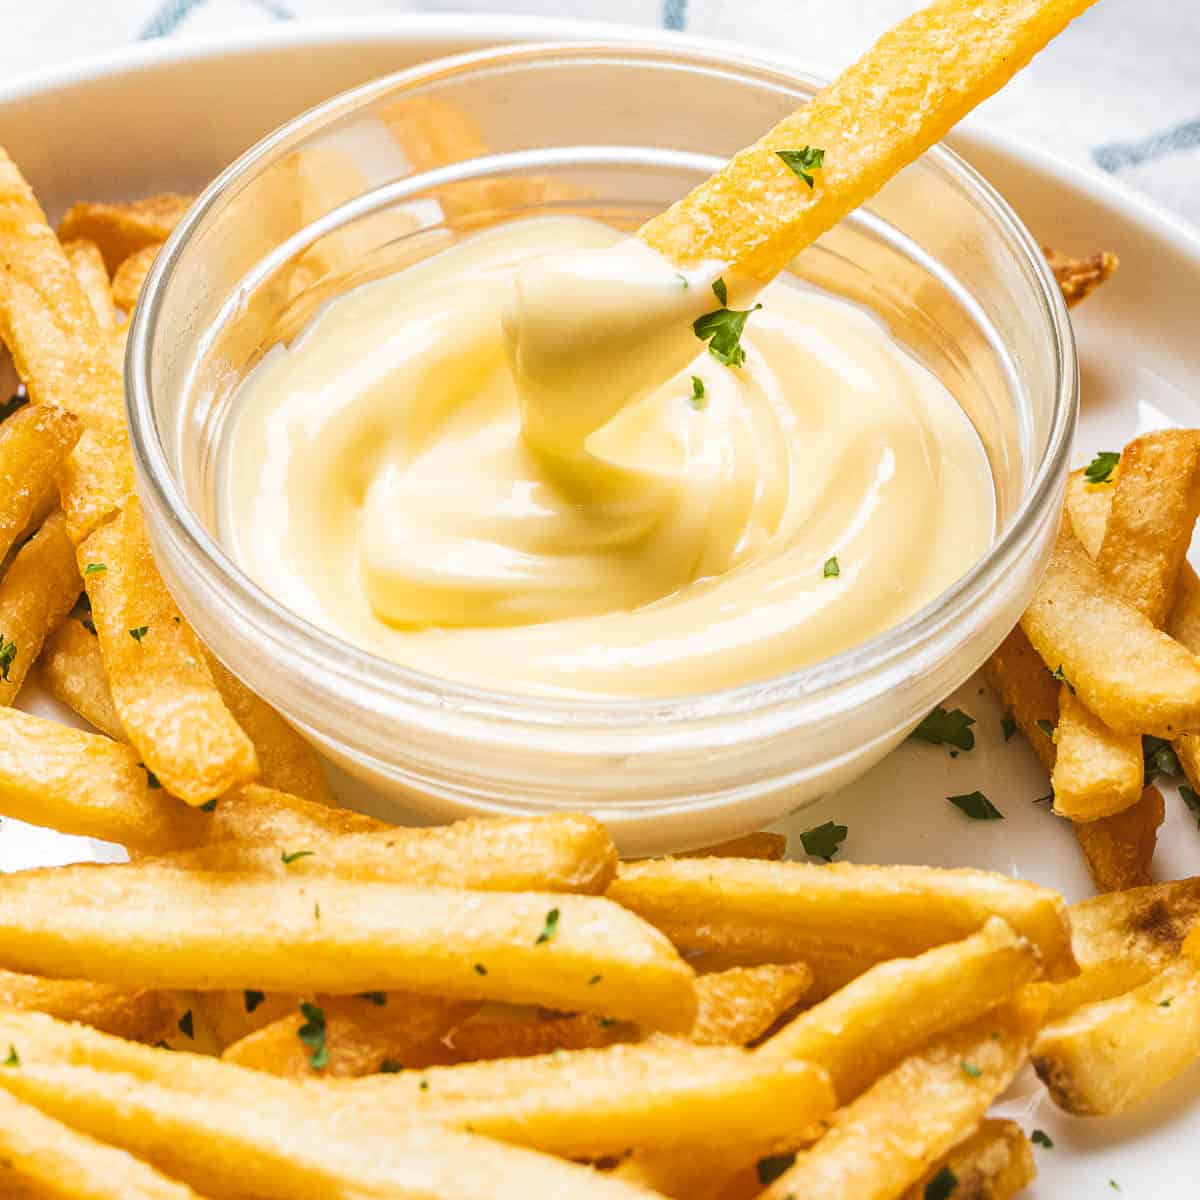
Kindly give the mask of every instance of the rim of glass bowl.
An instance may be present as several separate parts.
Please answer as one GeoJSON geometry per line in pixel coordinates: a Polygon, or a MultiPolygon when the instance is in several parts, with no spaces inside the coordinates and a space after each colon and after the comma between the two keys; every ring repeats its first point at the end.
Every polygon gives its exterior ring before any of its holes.
{"type": "Polygon", "coordinates": [[[373,654],[304,620],[256,585],[197,518],[171,468],[154,419],[149,367],[163,299],[194,230],[228,187],[298,139],[393,90],[439,81],[483,67],[532,63],[555,56],[585,59],[620,55],[623,61],[741,73],[749,83],[821,86],[821,79],[751,55],[728,54],[615,39],[599,41],[534,43],[456,55],[384,76],[331,98],[277,128],[228,166],[202,193],[157,256],[132,321],[126,356],[127,410],[133,450],[144,486],[211,591],[270,646],[280,665],[322,680],[322,692],[345,699],[359,695],[379,715],[380,692],[400,707],[435,705],[443,717],[450,711],[522,725],[548,725],[570,730],[682,727],[721,716],[755,716],[780,705],[805,705],[822,718],[836,717],[863,700],[860,687],[849,688],[837,704],[837,693],[848,684],[887,683],[887,673],[963,622],[976,601],[1021,558],[1040,527],[1066,467],[1078,403],[1078,378],[1074,342],[1063,299],[1036,241],[996,190],[962,159],[941,144],[926,152],[1024,255],[1039,293],[1038,317],[1049,329],[1055,357],[1054,405],[1049,438],[1011,522],[987,553],[943,594],[899,624],[844,652],[779,676],[689,696],[640,698],[539,696],[478,687],[421,673],[373,654]]]}

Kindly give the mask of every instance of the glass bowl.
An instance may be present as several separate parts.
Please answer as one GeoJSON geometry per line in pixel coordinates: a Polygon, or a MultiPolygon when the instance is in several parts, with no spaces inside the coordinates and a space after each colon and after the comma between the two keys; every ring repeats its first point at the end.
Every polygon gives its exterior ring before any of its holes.
{"type": "Polygon", "coordinates": [[[443,60],[375,81],[323,104],[277,130],[240,158],[205,191],[157,258],[133,321],[127,352],[128,403],[139,488],[159,566],[183,612],[218,656],[358,782],[374,810],[414,823],[468,815],[588,809],[607,823],[626,854],[691,848],[761,827],[863,773],[906,736],[923,715],[975,671],[1014,625],[1036,586],[1057,528],[1078,401],[1077,363],[1064,304],[1036,243],[992,188],[951,152],[935,148],[797,259],[794,274],[870,309],[955,395],[979,432],[994,474],[998,515],[995,541],[985,556],[935,601],[880,636],[812,666],[724,691],[654,700],[562,699],[502,693],[431,677],[383,660],[304,621],[255,584],[222,547],[216,521],[219,453],[238,383],[271,346],[294,335],[328,296],[430,254],[466,230],[533,213],[587,213],[627,230],[659,211],[816,91],[821,83],[757,61],[690,49],[597,43],[516,47],[443,60]]]}

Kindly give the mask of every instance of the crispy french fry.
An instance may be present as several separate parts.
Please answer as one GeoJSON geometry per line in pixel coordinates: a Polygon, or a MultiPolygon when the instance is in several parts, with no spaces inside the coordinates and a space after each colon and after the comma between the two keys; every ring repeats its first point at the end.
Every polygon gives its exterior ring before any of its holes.
{"type": "Polygon", "coordinates": [[[806,1063],[780,1061],[769,1064],[744,1050],[663,1040],[634,1045],[616,1045],[602,1049],[560,1052],[553,1055],[468,1064],[359,1079],[347,1085],[361,1101],[411,1120],[432,1120],[568,1157],[596,1158],[621,1153],[631,1147],[666,1150],[693,1145],[727,1147],[751,1158],[767,1152],[833,1112],[833,1094],[823,1070],[806,1063]]]}
{"type": "Polygon", "coordinates": [[[328,834],[344,834],[399,830],[383,821],[350,810],[331,808],[254,782],[245,786],[218,802],[205,829],[205,843],[211,845],[233,840],[271,846],[323,837],[328,834]]]}
{"type": "Polygon", "coordinates": [[[358,814],[340,813],[319,823],[309,820],[316,805],[303,806],[293,799],[259,787],[219,802],[210,833],[214,844],[176,854],[165,861],[178,867],[226,872],[315,877],[513,892],[528,890],[600,893],[612,880],[617,854],[605,827],[586,814],[563,813],[544,818],[470,818],[450,825],[427,828],[380,827],[357,833],[358,814]],[[285,865],[280,858],[281,849],[291,852],[311,849],[316,852],[285,865]]]}
{"type": "Polygon", "coordinates": [[[399,993],[377,992],[355,997],[317,997],[315,1002],[324,1019],[326,1057],[319,1067],[313,1065],[314,1050],[298,1036],[308,1017],[296,1011],[266,1026],[225,1048],[222,1060],[287,1078],[354,1077],[377,1074],[385,1065],[415,1068],[448,1061],[441,1039],[473,1009],[472,1005],[437,998],[399,993]]]}
{"type": "Polygon", "coordinates": [[[1168,739],[1200,724],[1200,661],[1111,591],[1073,532],[1063,527],[1045,574],[1020,625],[1046,664],[1061,667],[1083,703],[1114,731],[1125,733],[1148,733],[1168,739]]]}
{"type": "Polygon", "coordinates": [[[771,863],[752,860],[660,860],[622,864],[608,895],[661,929],[685,952],[723,949],[722,940],[730,931],[756,938],[760,948],[774,941],[782,954],[805,961],[815,973],[814,994],[819,999],[878,962],[916,953],[975,932],[992,916],[999,916],[1040,950],[1048,978],[1068,977],[1074,972],[1064,905],[1056,894],[1028,883],[985,872],[917,867],[885,867],[838,864],[771,863]]]}
{"type": "Polygon", "coordinates": [[[1044,254],[1069,308],[1079,303],[1098,287],[1109,279],[1119,266],[1118,256],[1110,252],[1097,252],[1085,258],[1076,258],[1049,247],[1043,247],[1044,254]]]}
{"type": "Polygon", "coordinates": [[[648,1028],[687,1032],[695,1018],[696,1004],[692,972],[660,934],[628,912],[601,897],[548,893],[487,893],[353,883],[322,877],[258,878],[176,870],[152,865],[98,866],[89,864],[0,876],[0,963],[53,978],[75,975],[136,986],[205,990],[256,987],[264,991],[347,994],[373,990],[403,990],[462,999],[495,999],[631,1019],[648,1028]]]}
{"type": "Polygon", "coordinates": [[[98,245],[110,274],[116,273],[123,262],[146,246],[162,244],[191,204],[192,197],[178,194],[162,194],[127,203],[110,204],[81,202],[71,207],[60,224],[58,234],[64,240],[86,237],[98,245]]]}
{"type": "Polygon", "coordinates": [[[64,619],[46,639],[40,659],[42,674],[52,694],[90,724],[111,738],[124,742],[125,733],[113,703],[96,635],[88,631],[77,619],[64,619]]]}
{"type": "Polygon", "coordinates": [[[1053,771],[1057,752],[1052,732],[1059,716],[1059,687],[1018,624],[984,666],[985,677],[998,694],[1006,711],[1010,714],[1036,754],[1048,771],[1053,771]]]}
{"type": "Polygon", "coordinates": [[[1095,821],[1079,823],[1074,828],[1097,891],[1108,892],[1143,886],[1150,883],[1150,869],[1159,827],[1165,818],[1164,800],[1156,787],[1146,787],[1138,803],[1120,813],[1095,821]]]}
{"type": "Polygon", "coordinates": [[[41,1012],[65,1021],[80,1022],[112,1035],[140,1042],[155,1043],[167,1035],[173,1022],[173,1009],[158,992],[142,990],[131,990],[112,985],[76,980],[47,979],[0,970],[0,1005],[41,1012]]]}
{"type": "Polygon", "coordinates": [[[697,980],[698,1013],[687,1039],[697,1044],[718,1045],[747,1045],[767,1033],[777,1020],[801,1000],[812,984],[812,972],[804,962],[737,968],[707,975],[697,980]]]}
{"type": "Polygon", "coordinates": [[[285,719],[226,669],[214,655],[207,653],[206,660],[222,699],[229,711],[253,744],[260,769],[261,784],[325,806],[336,806],[335,800],[314,748],[297,733],[285,719]]]}
{"type": "Polygon", "coordinates": [[[65,411],[49,405],[28,405],[0,424],[0,561],[6,556],[16,540],[27,531],[37,511],[54,490],[56,472],[80,436],[82,427],[77,419],[65,411]]]}
{"type": "Polygon", "coordinates": [[[234,991],[207,991],[194,993],[195,1005],[201,1020],[212,1036],[215,1048],[219,1053],[253,1033],[295,1013],[299,997],[286,993],[264,993],[256,989],[241,989],[234,991]]]}
{"type": "Polygon", "coordinates": [[[762,831],[750,834],[721,843],[682,853],[674,857],[692,858],[699,857],[744,858],[778,861],[786,856],[788,838],[784,835],[762,831]]]}
{"type": "MultiPolygon", "coordinates": [[[[445,1039],[449,1062],[458,1062],[527,1057],[550,1054],[559,1051],[601,1048],[621,1042],[632,1042],[639,1038],[639,1030],[630,1023],[592,1015],[546,1015],[538,1009],[511,1009],[499,1015],[487,1011],[450,1029],[445,1039]]],[[[699,996],[701,980],[697,980],[697,992],[699,996]]]]}
{"type": "Polygon", "coordinates": [[[794,1164],[761,1194],[763,1200],[846,1200],[891,1200],[917,1181],[932,1164],[973,1132],[993,1099],[1004,1090],[1023,1063],[1043,1016],[1035,1003],[1011,1001],[966,1028],[942,1037],[902,1062],[836,1115],[831,1129],[812,1148],[797,1154],[794,1164]]]}
{"type": "Polygon", "coordinates": [[[1075,979],[1044,987],[1053,1019],[1086,1004],[1109,999],[1143,984],[1178,958],[1188,929],[1200,916],[1200,876],[1100,895],[1071,906],[1069,912],[1072,931],[1072,947],[1081,972],[1075,979]]]}
{"type": "Polygon", "coordinates": [[[171,810],[184,807],[160,790],[148,787],[148,776],[135,751],[102,735],[87,733],[12,709],[0,708],[0,808],[5,815],[68,833],[114,841],[137,849],[162,850],[178,844],[176,839],[188,833],[188,821],[202,822],[204,814],[179,814],[171,810]]]}
{"type": "Polygon", "coordinates": [[[150,243],[135,251],[122,261],[113,274],[112,283],[112,298],[116,305],[130,315],[137,303],[143,285],[162,243],[150,243]]]}
{"type": "Polygon", "coordinates": [[[27,1197],[42,1200],[200,1200],[196,1193],[183,1184],[171,1180],[137,1158],[81,1134],[6,1093],[0,1092],[0,1191],[7,1197],[27,1197]]]}
{"type": "Polygon", "coordinates": [[[1175,602],[1178,574],[1184,561],[1200,507],[1200,430],[1165,430],[1144,435],[1127,444],[1121,455],[1121,470],[1113,491],[1103,540],[1096,560],[1101,574],[1117,594],[1161,629],[1175,602]]]}
{"type": "Polygon", "coordinates": [[[927,1188],[940,1173],[948,1168],[956,1181],[953,1195],[979,1200],[1007,1200],[1031,1184],[1037,1175],[1030,1139],[1014,1121],[984,1120],[975,1132],[935,1163],[917,1183],[903,1193],[899,1200],[924,1200],[927,1188]]]}
{"type": "Polygon", "coordinates": [[[1092,1],[1082,0],[940,0],[892,28],[869,51],[812,101],[779,123],[754,145],[739,152],[726,166],[640,230],[638,236],[678,265],[718,262],[759,279],[770,279],[806,246],[877,191],[902,168],[938,141],[970,110],[996,91],[1092,1]],[[825,156],[809,187],[780,160],[777,151],[821,147],[825,156]]]}
{"type": "Polygon", "coordinates": [[[75,561],[74,548],[66,532],[65,520],[60,512],[49,517],[38,532],[19,551],[0,581],[0,705],[11,705],[41,649],[46,635],[69,612],[79,595],[81,584],[75,561]]]}
{"type": "Polygon", "coordinates": [[[1093,821],[1122,812],[1138,802],[1144,786],[1144,760],[1141,737],[1135,734],[1118,734],[1111,730],[1081,702],[1065,683],[1060,690],[1058,719],[1054,734],[1056,754],[1051,778],[1055,813],[1076,822],[1093,821]]]}
{"type": "Polygon", "coordinates": [[[63,250],[91,306],[98,325],[105,333],[115,329],[117,322],[109,276],[98,247],[88,239],[78,239],[63,243],[63,250]]]}
{"type": "Polygon", "coordinates": [[[154,565],[138,501],[132,498],[117,518],[93,533],[79,548],[78,559],[92,605],[92,614],[115,706],[131,743],[166,788],[190,805],[200,805],[253,778],[258,770],[254,747],[225,706],[206,663],[203,644],[180,615],[154,565]],[[91,564],[105,569],[88,571],[91,564]]]}
{"type": "Polygon", "coordinates": [[[757,1050],[759,1056],[803,1059],[826,1068],[842,1105],[851,1101],[888,1069],[938,1035],[979,1018],[1037,976],[1039,965],[1036,950],[995,917],[971,937],[930,950],[914,958],[880,963],[820,1003],[793,1019],[757,1050]]]}
{"type": "Polygon", "coordinates": [[[1117,997],[1087,1005],[1046,1027],[1034,1043],[1033,1065],[1058,1106],[1076,1115],[1104,1115],[1134,1108],[1200,1058],[1200,963],[1183,958],[1161,971],[1149,981],[1117,997]]]}

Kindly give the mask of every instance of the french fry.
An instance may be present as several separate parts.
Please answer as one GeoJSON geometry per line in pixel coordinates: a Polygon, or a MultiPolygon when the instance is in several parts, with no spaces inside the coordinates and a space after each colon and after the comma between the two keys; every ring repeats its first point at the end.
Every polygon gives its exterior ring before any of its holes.
{"type": "Polygon", "coordinates": [[[1162,795],[1156,787],[1145,787],[1139,803],[1115,815],[1094,821],[1075,824],[1074,829],[1097,890],[1103,892],[1116,891],[1142,886],[1151,882],[1150,871],[1158,830],[1164,819],[1165,809],[1162,795]]]}
{"type": "Polygon", "coordinates": [[[1111,252],[1098,252],[1082,259],[1073,257],[1055,249],[1043,246],[1043,252],[1067,303],[1070,308],[1081,302],[1094,290],[1109,279],[1119,266],[1119,258],[1111,252]]]}
{"type": "Polygon", "coordinates": [[[262,784],[321,805],[333,807],[336,803],[315,750],[269,705],[248,688],[213,655],[206,652],[206,660],[224,704],[254,746],[262,784]]]}
{"type": "Polygon", "coordinates": [[[564,813],[545,818],[466,819],[450,825],[428,828],[372,827],[362,833],[353,830],[364,818],[343,811],[319,823],[309,820],[316,805],[301,806],[294,799],[257,787],[219,802],[210,831],[211,845],[170,856],[168,864],[191,869],[299,877],[330,877],[350,880],[516,892],[528,890],[600,893],[612,880],[617,854],[605,827],[586,814],[564,813]],[[281,863],[280,851],[316,851],[289,864],[281,863]]]}
{"type": "Polygon", "coordinates": [[[204,842],[210,845],[234,840],[248,843],[271,846],[324,836],[396,830],[385,822],[350,810],[333,808],[256,783],[242,786],[228,797],[218,802],[205,826],[204,842]]]}
{"type": "Polygon", "coordinates": [[[1036,1167],[1030,1140],[1015,1122],[1003,1120],[984,1120],[975,1132],[935,1163],[917,1183],[903,1193],[899,1200],[925,1200],[928,1186],[947,1168],[957,1182],[951,1194],[978,1200],[1007,1200],[1031,1184],[1036,1176],[1036,1167]]]}
{"type": "Polygon", "coordinates": [[[1007,713],[1012,717],[1030,745],[1048,771],[1053,771],[1057,752],[1052,732],[1059,718],[1059,687],[1018,624],[984,666],[985,677],[998,694],[1007,713]]]}
{"type": "Polygon", "coordinates": [[[188,822],[201,823],[204,814],[176,813],[183,806],[159,789],[149,787],[147,773],[134,749],[98,734],[91,734],[9,708],[0,708],[0,812],[21,820],[73,834],[118,842],[135,849],[162,850],[178,845],[177,839],[188,834],[188,822]]]}
{"type": "Polygon", "coordinates": [[[1200,963],[1182,957],[1142,985],[1114,998],[1086,1005],[1043,1029],[1033,1047],[1033,1065],[1057,1105],[1070,1113],[1087,1116],[1121,1112],[1137,1106],[1200,1058],[1200,963]]]}
{"type": "Polygon", "coordinates": [[[0,1192],[10,1198],[28,1197],[43,1200],[201,1200],[188,1186],[171,1180],[137,1158],[81,1134],[6,1093],[0,1092],[0,1192]]]}
{"type": "Polygon", "coordinates": [[[90,864],[0,876],[0,963],[51,978],[78,975],[135,986],[205,990],[254,987],[270,992],[353,994],[373,990],[411,991],[454,998],[530,1003],[633,1020],[647,1028],[686,1032],[695,1018],[696,1004],[692,972],[660,934],[617,905],[598,897],[550,893],[488,893],[353,883],[327,878],[240,877],[148,865],[96,866],[90,864]]]}
{"type": "Polygon", "coordinates": [[[788,838],[784,835],[762,831],[753,833],[721,843],[678,854],[673,857],[692,858],[698,857],[745,858],[778,861],[785,858],[788,838]]]}
{"type": "Polygon", "coordinates": [[[116,273],[123,262],[146,246],[162,244],[191,204],[192,197],[178,194],[163,194],[128,203],[78,203],[71,207],[60,224],[58,234],[63,241],[79,238],[86,238],[96,243],[101,252],[110,275],[116,273]]]}
{"type": "Polygon", "coordinates": [[[471,1011],[474,1006],[432,997],[378,992],[356,997],[317,997],[315,1003],[323,1016],[327,1059],[319,1067],[313,1066],[313,1049],[298,1036],[308,1018],[293,1007],[293,1012],[225,1048],[222,1060],[283,1077],[300,1078],[354,1077],[377,1074],[384,1065],[396,1064],[414,1068],[447,1061],[447,1052],[440,1040],[471,1011]]]}
{"type": "Polygon", "coordinates": [[[890,29],[869,51],[808,104],[793,113],[661,215],[644,224],[638,236],[679,266],[714,261],[762,281],[771,278],[804,248],[877,191],[902,168],[942,138],[968,112],[1001,87],[1076,16],[1090,7],[1091,0],[940,0],[890,29]],[[825,157],[811,188],[789,170],[776,152],[821,147],[825,157]]]}
{"type": "Polygon", "coordinates": [[[1200,877],[1112,892],[1085,900],[1069,908],[1073,951],[1081,970],[1077,978],[1045,987],[1051,1018],[1056,1018],[1083,1005],[1111,998],[1141,985],[1178,958],[1188,929],[1200,916],[1200,877]]]}
{"type": "Polygon", "coordinates": [[[1157,628],[1138,611],[1114,595],[1074,534],[1065,528],[1061,531],[1047,570],[1020,624],[1045,663],[1059,665],[1074,687],[1081,701],[1109,727],[1121,733],[1148,733],[1168,739],[1200,724],[1200,663],[1190,652],[1157,628]]]}
{"type": "Polygon", "coordinates": [[[767,1062],[742,1049],[663,1041],[559,1053],[542,1057],[501,1060],[374,1076],[346,1084],[361,1103],[378,1106],[382,1116],[447,1124],[567,1157],[594,1158],[621,1153],[631,1147],[665,1151],[697,1144],[709,1148],[724,1146],[750,1158],[766,1153],[833,1112],[833,1094],[824,1072],[810,1064],[791,1061],[767,1062]]]}
{"type": "Polygon", "coordinates": [[[173,1023],[173,1010],[160,993],[142,990],[131,990],[112,985],[76,980],[53,980],[0,970],[0,1005],[45,1013],[60,1020],[79,1022],[115,1036],[141,1042],[156,1043],[167,1035],[173,1023]]]}
{"type": "Polygon", "coordinates": [[[45,636],[69,612],[79,595],[81,584],[75,561],[74,548],[66,532],[65,521],[61,513],[54,513],[18,552],[0,581],[0,706],[12,705],[29,670],[40,653],[45,636]]]}
{"type": "Polygon", "coordinates": [[[94,242],[87,239],[77,239],[63,244],[63,250],[91,306],[98,325],[105,333],[115,329],[117,322],[109,276],[99,249],[94,242]]]}
{"type": "Polygon", "coordinates": [[[932,949],[914,958],[880,963],[817,1005],[793,1019],[756,1051],[761,1057],[802,1059],[824,1067],[829,1073],[840,1103],[848,1103],[897,1062],[918,1050],[937,1035],[977,1019],[1008,998],[1039,973],[1038,953],[999,919],[991,919],[972,937],[932,949]]]}
{"type": "Polygon", "coordinates": [[[821,998],[876,963],[919,952],[975,933],[991,916],[999,916],[1040,950],[1048,978],[1068,977],[1074,972],[1064,907],[1058,895],[1028,883],[985,872],[917,867],[884,867],[838,864],[773,863],[750,860],[659,860],[622,864],[607,895],[664,931],[684,952],[720,950],[730,930],[757,937],[760,950],[775,942],[783,961],[801,959],[814,970],[814,996],[821,998]]]}
{"type": "Polygon", "coordinates": [[[131,254],[121,262],[113,274],[112,283],[112,298],[116,305],[130,315],[136,306],[141,290],[158,251],[161,247],[161,243],[149,243],[131,254]]]}
{"type": "Polygon", "coordinates": [[[812,1148],[797,1154],[794,1164],[761,1194],[761,1200],[846,1200],[891,1200],[917,1181],[934,1162],[972,1133],[994,1098],[1004,1090],[1024,1062],[1043,1015],[1034,1003],[1010,1001],[967,1028],[941,1037],[902,1062],[836,1115],[831,1129],[812,1148]]]}
{"type": "Polygon", "coordinates": [[[0,424],[0,561],[6,556],[17,539],[27,531],[36,513],[55,486],[55,478],[60,466],[79,438],[82,428],[78,420],[67,412],[49,405],[27,405],[0,424]]]}
{"type": "Polygon", "coordinates": [[[687,1036],[690,1041],[704,1045],[747,1045],[767,1033],[776,1021],[800,1001],[812,985],[812,973],[805,963],[770,964],[753,967],[734,968],[699,978],[696,983],[698,1010],[696,1020],[687,1036]]]}
{"type": "Polygon", "coordinates": [[[1082,703],[1066,683],[1060,689],[1058,718],[1054,733],[1056,752],[1051,779],[1055,813],[1076,822],[1091,822],[1120,813],[1138,803],[1144,784],[1144,763],[1141,737],[1135,734],[1118,734],[1111,730],[1082,703]]]}
{"type": "Polygon", "coordinates": [[[117,518],[95,532],[79,547],[78,559],[92,605],[92,614],[113,698],[122,726],[143,760],[170,792],[191,805],[202,805],[239,784],[253,780],[258,770],[253,745],[226,708],[206,663],[203,644],[180,615],[154,565],[138,501],[132,498],[117,518]],[[89,571],[91,564],[105,569],[89,571]]]}
{"type": "Polygon", "coordinates": [[[299,997],[286,993],[264,993],[256,989],[240,989],[235,991],[207,991],[194,993],[194,1004],[200,1019],[212,1036],[216,1052],[221,1053],[233,1044],[266,1027],[296,1013],[299,997]]]}
{"type": "MultiPolygon", "coordinates": [[[[501,1015],[485,1012],[454,1027],[446,1036],[447,1061],[458,1062],[528,1057],[551,1054],[559,1051],[593,1049],[638,1040],[639,1032],[633,1024],[591,1015],[546,1015],[535,1009],[514,1009],[501,1015]]],[[[697,992],[699,996],[701,980],[697,980],[697,992]]]]}
{"type": "Polygon", "coordinates": [[[64,619],[46,639],[39,661],[44,679],[52,695],[101,732],[118,741],[125,741],[125,733],[113,703],[96,635],[88,631],[77,619],[64,619]]]}

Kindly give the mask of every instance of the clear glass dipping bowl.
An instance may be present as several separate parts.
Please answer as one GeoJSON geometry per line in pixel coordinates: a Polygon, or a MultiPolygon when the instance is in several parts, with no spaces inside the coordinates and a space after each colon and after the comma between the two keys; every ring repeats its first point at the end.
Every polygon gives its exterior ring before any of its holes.
{"type": "Polygon", "coordinates": [[[591,810],[608,823],[627,854],[687,848],[756,829],[863,773],[900,741],[923,715],[975,671],[1015,623],[1031,595],[1055,536],[1077,408],[1077,366],[1067,312],[1035,242],[994,190],[949,151],[935,148],[798,259],[795,274],[873,309],[958,398],[982,437],[994,473],[999,517],[996,540],[986,557],[933,603],[867,644],[798,671],[728,690],[664,700],[559,700],[500,693],[429,677],[373,656],[305,622],[256,585],[222,549],[215,525],[218,452],[237,383],[273,343],[292,337],[323,297],[440,249],[456,231],[539,212],[585,212],[630,230],[671,202],[819,88],[819,82],[747,59],[683,49],[605,43],[519,47],[445,60],[388,77],[339,96],[282,127],[243,156],[208,188],[158,257],[133,323],[127,356],[130,420],[141,493],[159,566],[186,616],[221,659],[363,785],[374,808],[409,821],[443,820],[466,814],[591,810]]]}

